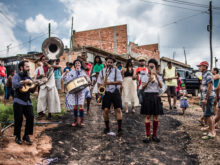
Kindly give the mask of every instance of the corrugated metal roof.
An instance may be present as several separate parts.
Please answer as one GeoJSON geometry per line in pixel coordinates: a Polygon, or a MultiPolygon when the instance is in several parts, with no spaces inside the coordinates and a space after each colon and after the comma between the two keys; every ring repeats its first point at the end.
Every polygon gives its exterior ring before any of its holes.
{"type": "Polygon", "coordinates": [[[163,57],[159,60],[161,61],[165,61],[174,63],[174,64],[182,66],[187,68],[191,68],[191,66],[183,63],[179,61],[174,60],[167,57],[163,57]]]}

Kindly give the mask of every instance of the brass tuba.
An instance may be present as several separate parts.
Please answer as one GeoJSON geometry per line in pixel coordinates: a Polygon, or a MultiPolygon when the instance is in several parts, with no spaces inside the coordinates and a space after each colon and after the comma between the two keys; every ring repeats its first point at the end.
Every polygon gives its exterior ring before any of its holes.
{"type": "Polygon", "coordinates": [[[42,45],[42,51],[45,56],[50,60],[55,60],[57,59],[63,54],[64,48],[63,42],[58,38],[56,37],[51,37],[46,39],[45,39],[42,45]]]}

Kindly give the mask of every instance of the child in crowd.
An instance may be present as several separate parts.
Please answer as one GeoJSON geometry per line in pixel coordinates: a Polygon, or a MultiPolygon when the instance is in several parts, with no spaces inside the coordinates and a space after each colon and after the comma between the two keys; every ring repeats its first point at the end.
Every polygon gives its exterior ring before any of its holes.
{"type": "Polygon", "coordinates": [[[185,114],[185,110],[189,107],[187,99],[187,92],[185,88],[185,84],[181,84],[181,90],[179,91],[180,97],[181,95],[180,100],[180,108],[182,108],[183,114],[184,115],[185,114]]]}

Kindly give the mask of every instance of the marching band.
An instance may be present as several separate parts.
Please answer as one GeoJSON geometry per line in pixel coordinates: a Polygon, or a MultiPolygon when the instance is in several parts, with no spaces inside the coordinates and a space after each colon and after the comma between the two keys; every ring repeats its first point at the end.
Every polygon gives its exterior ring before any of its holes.
{"type": "MultiPolygon", "coordinates": [[[[84,110],[85,100],[87,103],[87,111],[89,116],[91,98],[93,93],[96,95],[96,100],[97,104],[102,104],[101,108],[103,111],[103,117],[105,125],[104,134],[110,133],[110,122],[109,113],[112,108],[115,110],[119,136],[123,133],[122,124],[122,107],[125,106],[125,113],[128,113],[128,104],[131,104],[133,114],[135,111],[135,107],[141,105],[140,114],[145,115],[146,136],[142,142],[147,143],[151,141],[160,142],[157,132],[159,124],[159,116],[163,114],[163,105],[161,99],[161,94],[167,91],[170,108],[176,109],[176,97],[177,75],[176,70],[170,62],[164,70],[163,76],[159,75],[159,67],[158,62],[155,58],[148,59],[144,56],[138,56],[137,60],[139,64],[138,68],[134,68],[134,60],[129,58],[125,67],[114,65],[116,61],[114,56],[110,55],[105,58],[105,64],[103,64],[101,58],[98,56],[95,57],[93,65],[87,61],[87,53],[83,51],[80,57],[73,61],[73,68],[69,62],[60,78],[64,81],[65,89],[65,103],[67,110],[74,112],[74,120],[71,126],[75,127],[79,125],[82,127],[85,125],[84,120],[84,110]],[[151,116],[153,116],[153,132],[151,135],[151,116]],[[171,96],[175,97],[174,98],[173,108],[171,105],[171,96]]],[[[50,54],[50,50],[44,49],[44,54],[37,61],[37,67],[34,78],[35,82],[30,78],[29,73],[30,67],[28,61],[21,61],[18,66],[20,71],[12,77],[12,86],[15,90],[14,99],[14,113],[15,125],[14,129],[15,141],[18,144],[22,144],[20,136],[23,117],[23,113],[26,118],[25,132],[22,140],[32,145],[29,135],[33,134],[33,122],[34,120],[33,109],[30,97],[30,93],[35,91],[38,85],[38,96],[37,111],[40,118],[44,116],[47,108],[48,110],[48,119],[51,119],[51,113],[61,113],[61,108],[59,94],[55,84],[54,72],[61,67],[54,63],[61,52],[58,48],[59,54],[53,53],[54,57],[50,54]]],[[[215,85],[215,90],[214,92],[212,74],[207,72],[208,62],[203,62],[198,65],[203,73],[202,87],[203,86],[202,100],[204,112],[204,118],[209,126],[203,130],[211,130],[203,139],[215,138],[215,123],[218,128],[220,114],[213,118],[214,113],[212,107],[215,96],[215,92],[219,96],[219,85],[215,85]]],[[[184,83],[180,91],[181,97],[181,106],[184,114],[188,104],[186,97],[188,95],[184,93],[184,83]]]]}

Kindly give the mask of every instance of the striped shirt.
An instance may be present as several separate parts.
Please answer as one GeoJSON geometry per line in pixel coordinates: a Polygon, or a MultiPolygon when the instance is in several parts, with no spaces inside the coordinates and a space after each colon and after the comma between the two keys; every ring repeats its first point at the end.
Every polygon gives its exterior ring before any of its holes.
{"type": "Polygon", "coordinates": [[[208,84],[211,83],[212,83],[212,91],[209,97],[215,97],[214,86],[213,87],[214,81],[213,76],[211,72],[209,71],[207,71],[203,73],[202,76],[202,97],[203,99],[207,97],[206,96],[208,88],[208,84]]]}

